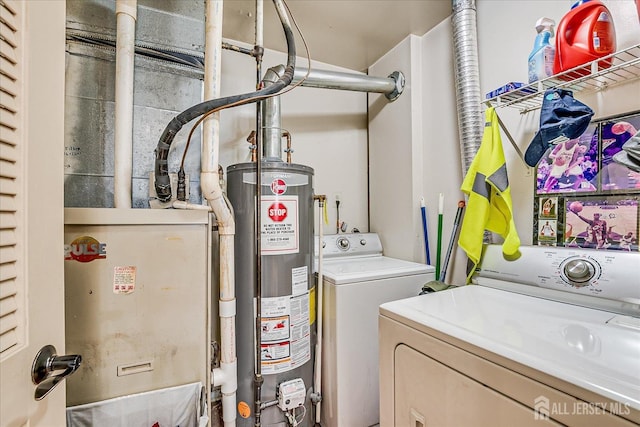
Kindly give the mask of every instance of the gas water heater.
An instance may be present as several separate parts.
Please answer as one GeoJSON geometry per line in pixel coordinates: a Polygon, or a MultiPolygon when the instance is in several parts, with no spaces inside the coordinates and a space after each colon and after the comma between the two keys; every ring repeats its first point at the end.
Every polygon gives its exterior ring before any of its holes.
{"type": "Polygon", "coordinates": [[[236,229],[235,250],[235,266],[237,309],[237,326],[238,388],[237,392],[238,426],[253,426],[255,418],[254,377],[256,358],[256,321],[257,245],[256,232],[261,233],[261,277],[260,368],[264,381],[261,392],[261,400],[264,408],[261,412],[261,424],[268,425],[292,424],[292,418],[302,426],[313,425],[313,414],[310,396],[313,384],[314,351],[316,340],[316,311],[315,284],[313,280],[313,196],[312,184],[313,169],[306,166],[277,161],[261,161],[261,201],[256,206],[256,162],[231,165],[227,170],[228,196],[235,212],[236,229]],[[261,213],[261,224],[256,228],[256,207],[261,213]]]}

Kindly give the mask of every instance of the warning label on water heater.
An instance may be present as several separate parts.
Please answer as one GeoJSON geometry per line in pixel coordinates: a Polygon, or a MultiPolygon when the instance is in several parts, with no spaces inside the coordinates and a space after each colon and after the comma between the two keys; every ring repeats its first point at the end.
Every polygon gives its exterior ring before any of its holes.
{"type": "Polygon", "coordinates": [[[299,231],[298,196],[277,196],[263,196],[261,199],[261,213],[262,225],[261,229],[262,237],[262,255],[269,255],[299,253],[299,231]]]}
{"type": "Polygon", "coordinates": [[[284,372],[294,369],[306,363],[311,357],[309,312],[309,293],[307,292],[302,295],[262,298],[261,335],[261,365],[263,374],[272,374],[284,372]]]}

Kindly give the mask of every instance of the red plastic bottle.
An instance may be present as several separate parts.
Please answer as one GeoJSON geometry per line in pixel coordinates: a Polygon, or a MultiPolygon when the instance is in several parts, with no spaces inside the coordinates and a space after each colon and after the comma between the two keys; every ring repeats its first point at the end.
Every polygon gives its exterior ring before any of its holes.
{"type": "MultiPolygon", "coordinates": [[[[556,37],[556,52],[553,72],[556,74],[595,60],[613,53],[616,49],[616,38],[614,24],[610,12],[604,4],[597,0],[583,0],[574,4],[572,8],[561,20],[558,27],[556,37]]],[[[589,69],[575,71],[567,79],[589,74],[589,69]]],[[[609,59],[598,63],[600,69],[609,68],[613,62],[609,59]]]]}

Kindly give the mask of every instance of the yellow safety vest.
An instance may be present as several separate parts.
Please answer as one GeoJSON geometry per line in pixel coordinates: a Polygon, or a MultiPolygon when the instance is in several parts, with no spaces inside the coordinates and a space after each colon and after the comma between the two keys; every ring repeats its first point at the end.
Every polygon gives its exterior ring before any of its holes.
{"type": "Polygon", "coordinates": [[[485,128],[481,145],[469,169],[461,187],[462,191],[468,195],[468,202],[459,237],[459,245],[466,253],[470,261],[467,270],[467,284],[476,269],[482,255],[483,237],[485,229],[498,234],[504,238],[502,248],[505,255],[513,256],[518,252],[520,241],[513,219],[512,210],[512,202],[504,154],[496,112],[494,108],[488,108],[486,112],[485,128]]]}

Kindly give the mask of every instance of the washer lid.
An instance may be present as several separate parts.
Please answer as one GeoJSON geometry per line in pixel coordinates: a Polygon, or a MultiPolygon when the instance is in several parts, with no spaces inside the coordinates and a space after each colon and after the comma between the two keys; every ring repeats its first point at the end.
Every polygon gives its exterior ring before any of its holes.
{"type": "Polygon", "coordinates": [[[570,383],[640,410],[640,331],[634,318],[628,317],[621,322],[621,316],[608,312],[476,285],[471,285],[383,304],[380,308],[381,314],[428,334],[435,330],[570,383]]]}
{"type": "Polygon", "coordinates": [[[435,271],[432,266],[417,263],[383,256],[367,256],[365,257],[349,257],[327,260],[323,262],[323,275],[326,280],[336,285],[368,281],[376,280],[394,277],[426,274],[435,271]]]}

